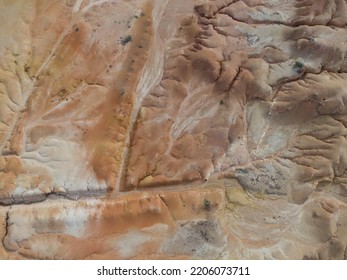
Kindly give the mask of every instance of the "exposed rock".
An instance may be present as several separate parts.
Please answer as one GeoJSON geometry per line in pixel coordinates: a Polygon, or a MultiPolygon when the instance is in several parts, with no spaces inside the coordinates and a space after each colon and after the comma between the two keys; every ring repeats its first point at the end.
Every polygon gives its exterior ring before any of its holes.
{"type": "Polygon", "coordinates": [[[92,0],[46,1],[42,0],[0,1],[0,151],[0,258],[21,259],[131,259],[193,258],[204,259],[347,259],[347,253],[347,43],[347,2],[342,0],[285,0],[174,0],[153,1],[147,0],[116,1],[92,0]]]}

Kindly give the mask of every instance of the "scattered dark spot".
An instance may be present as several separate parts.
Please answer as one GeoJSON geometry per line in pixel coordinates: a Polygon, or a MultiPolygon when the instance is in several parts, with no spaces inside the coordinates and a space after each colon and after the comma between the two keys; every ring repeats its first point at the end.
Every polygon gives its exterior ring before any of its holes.
{"type": "Polygon", "coordinates": [[[75,32],[78,32],[79,30],[78,26],[75,30],[75,32]]]}
{"type": "Polygon", "coordinates": [[[209,240],[208,234],[206,230],[200,230],[201,235],[204,239],[204,240],[208,242],[209,240]]]}
{"type": "Polygon", "coordinates": [[[123,96],[125,94],[125,90],[122,88],[120,91],[120,96],[123,96]]]}
{"type": "Polygon", "coordinates": [[[220,100],[219,104],[222,105],[224,105],[224,101],[222,100],[220,100]]]}
{"type": "Polygon", "coordinates": [[[24,70],[25,72],[29,72],[30,68],[30,66],[25,65],[24,70]]]}
{"type": "Polygon", "coordinates": [[[140,49],[144,47],[142,45],[138,45],[138,49],[139,47],[140,49]]]}

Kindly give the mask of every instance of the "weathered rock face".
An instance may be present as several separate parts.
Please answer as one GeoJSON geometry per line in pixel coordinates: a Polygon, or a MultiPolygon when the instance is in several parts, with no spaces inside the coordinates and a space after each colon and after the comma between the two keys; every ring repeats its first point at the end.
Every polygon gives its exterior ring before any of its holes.
{"type": "Polygon", "coordinates": [[[79,259],[131,258],[266,259],[347,259],[347,2],[342,0],[307,1],[249,0],[139,0],[105,1],[82,0],[50,1],[46,0],[10,1],[0,0],[0,241],[0,258],[79,259]]]}

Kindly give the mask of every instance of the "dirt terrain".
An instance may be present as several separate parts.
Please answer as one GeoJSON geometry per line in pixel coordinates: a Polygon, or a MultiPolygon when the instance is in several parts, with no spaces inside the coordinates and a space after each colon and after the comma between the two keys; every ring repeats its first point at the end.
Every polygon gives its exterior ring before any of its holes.
{"type": "Polygon", "coordinates": [[[0,259],[347,259],[347,0],[4,0],[0,0],[0,241],[0,259]]]}

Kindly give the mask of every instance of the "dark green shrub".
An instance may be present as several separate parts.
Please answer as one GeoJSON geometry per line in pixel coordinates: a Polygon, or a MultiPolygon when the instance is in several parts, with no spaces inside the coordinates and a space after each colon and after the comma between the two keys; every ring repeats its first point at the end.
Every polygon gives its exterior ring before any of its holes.
{"type": "Polygon", "coordinates": [[[211,206],[211,205],[210,201],[205,198],[203,202],[204,206],[205,211],[206,210],[210,210],[211,206]]]}
{"type": "Polygon", "coordinates": [[[305,67],[305,66],[303,62],[298,60],[295,60],[294,64],[293,65],[293,69],[298,73],[302,73],[305,67]]]}

